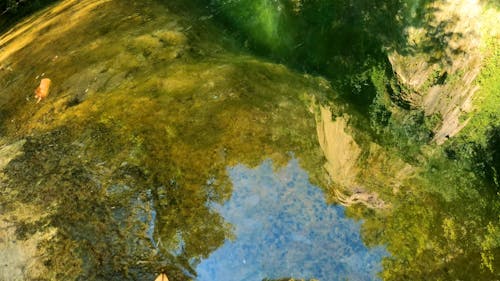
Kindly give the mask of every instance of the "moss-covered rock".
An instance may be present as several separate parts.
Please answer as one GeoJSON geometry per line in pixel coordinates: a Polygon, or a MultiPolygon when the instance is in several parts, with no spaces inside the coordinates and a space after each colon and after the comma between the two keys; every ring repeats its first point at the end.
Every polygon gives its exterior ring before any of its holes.
{"type": "Polygon", "coordinates": [[[38,242],[35,258],[28,261],[35,270],[24,273],[25,280],[153,280],[156,273],[165,270],[171,280],[186,280],[194,277],[193,262],[205,258],[231,235],[231,227],[209,207],[210,202],[222,202],[230,196],[231,184],[226,175],[226,167],[241,163],[254,167],[270,157],[277,166],[285,164],[294,154],[316,182],[325,182],[326,178],[320,168],[324,158],[317,142],[314,116],[308,109],[313,95],[321,96],[326,90],[319,79],[298,74],[283,66],[260,60],[238,51],[228,39],[210,24],[198,25],[195,19],[174,14],[155,2],[127,3],[120,1],[65,1],[0,38],[5,47],[0,59],[6,70],[0,73],[0,80],[4,82],[0,120],[7,143],[23,138],[27,142],[4,147],[2,153],[13,147],[22,148],[23,154],[6,158],[2,184],[5,188],[3,200],[13,216],[27,205],[43,214],[30,222],[22,218],[12,221],[20,240],[31,239],[38,233],[52,237],[38,242]],[[51,94],[37,105],[32,92],[41,77],[49,77],[52,81],[51,94]],[[69,17],[76,18],[69,24],[64,24],[69,17]]]}

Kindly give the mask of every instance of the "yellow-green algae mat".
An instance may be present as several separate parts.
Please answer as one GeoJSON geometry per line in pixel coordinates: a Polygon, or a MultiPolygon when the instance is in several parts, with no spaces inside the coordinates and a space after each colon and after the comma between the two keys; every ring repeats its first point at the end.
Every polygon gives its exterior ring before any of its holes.
{"type": "Polygon", "coordinates": [[[230,196],[231,188],[225,168],[238,163],[254,166],[269,158],[277,165],[285,164],[294,154],[316,182],[324,181],[322,149],[318,144],[315,115],[310,109],[313,95],[317,101],[329,90],[322,80],[294,73],[283,66],[262,61],[239,51],[233,43],[194,10],[189,16],[151,1],[61,1],[22,22],[0,38],[0,112],[3,170],[1,175],[0,234],[0,250],[7,259],[1,271],[0,279],[25,280],[153,280],[161,270],[168,272],[170,280],[185,280],[194,273],[189,266],[189,259],[206,257],[232,235],[229,227],[219,215],[207,208],[208,202],[222,202],[230,196]],[[51,78],[52,84],[48,97],[37,104],[33,92],[43,78],[51,78]],[[157,207],[156,246],[151,240],[152,200],[157,207]],[[184,244],[184,255],[172,255],[181,236],[184,244]]]}

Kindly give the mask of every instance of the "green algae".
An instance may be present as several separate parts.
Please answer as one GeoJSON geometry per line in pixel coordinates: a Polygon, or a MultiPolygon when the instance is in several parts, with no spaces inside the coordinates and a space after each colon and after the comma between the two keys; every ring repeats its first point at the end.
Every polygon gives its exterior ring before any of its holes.
{"type": "MultiPolygon", "coordinates": [[[[203,259],[233,236],[232,227],[208,207],[213,202],[222,203],[231,196],[231,186],[225,168],[241,163],[253,168],[268,158],[279,168],[294,156],[309,174],[313,183],[323,187],[329,202],[338,202],[338,190],[349,195],[374,192],[390,207],[378,211],[357,203],[346,210],[350,216],[365,220],[363,231],[365,242],[370,245],[385,243],[395,256],[385,259],[383,277],[388,280],[415,279],[452,278],[471,272],[486,279],[494,275],[479,270],[481,246],[486,254],[494,255],[495,225],[485,214],[496,209],[477,192],[466,196],[460,190],[448,197],[441,195],[457,186],[480,185],[464,167],[462,182],[452,175],[459,164],[443,161],[435,164],[436,169],[427,171],[403,161],[395,150],[373,142],[366,116],[336,97],[326,80],[294,72],[284,66],[251,56],[238,48],[238,43],[219,31],[211,21],[200,18],[203,12],[193,8],[188,16],[183,7],[186,3],[159,4],[151,1],[66,1],[37,19],[31,19],[27,29],[15,36],[5,35],[0,41],[6,47],[0,55],[2,91],[0,99],[0,125],[4,143],[23,142],[23,154],[10,161],[2,175],[2,221],[8,215],[16,223],[18,240],[25,240],[44,232],[51,237],[39,242],[37,256],[24,278],[31,280],[152,280],[157,272],[167,271],[171,280],[189,280],[196,276],[191,262],[203,259]],[[325,173],[324,164],[330,159],[318,142],[318,123],[343,120],[342,135],[361,149],[350,165],[356,167],[352,182],[346,182],[325,173]],[[36,105],[32,94],[42,76],[51,78],[54,86],[48,98],[36,105]],[[41,215],[27,220],[20,210],[27,210],[41,215]],[[69,15],[77,19],[66,27],[63,23],[69,15]],[[327,109],[330,115],[321,120],[321,108],[327,109]],[[466,237],[465,242],[457,241],[456,235],[466,237]]],[[[270,2],[257,1],[266,41],[275,39],[279,18],[270,2]]],[[[421,151],[415,144],[404,146],[421,151]]],[[[498,266],[486,256],[492,268],[498,266]]]]}
{"type": "MultiPolygon", "coordinates": [[[[58,230],[53,239],[40,244],[42,270],[25,278],[43,280],[152,280],[156,272],[167,270],[172,280],[186,280],[195,274],[189,263],[204,258],[232,236],[231,229],[218,214],[209,209],[210,202],[222,202],[230,196],[231,188],[225,168],[238,163],[254,166],[271,157],[276,166],[284,165],[294,154],[311,172],[323,162],[322,154],[317,144],[314,117],[309,111],[311,96],[324,90],[315,78],[302,76],[283,67],[230,51],[231,47],[200,39],[199,32],[205,32],[204,27],[194,28],[184,19],[169,13],[166,9],[153,3],[135,3],[131,6],[115,1],[97,3],[92,1],[70,2],[66,11],[61,11],[61,18],[78,8],[82,14],[78,27],[52,33],[47,29],[32,42],[11,53],[19,59],[7,63],[12,70],[1,76],[7,85],[3,99],[2,127],[7,139],[26,139],[23,155],[10,162],[5,170],[7,190],[15,191],[22,187],[24,192],[15,192],[11,199],[44,211],[48,215],[31,225],[19,224],[19,239],[31,236],[30,227],[42,231],[54,227],[58,230]],[[48,98],[36,105],[29,92],[41,74],[52,79],[54,85],[48,98]],[[154,209],[157,214],[153,233],[149,233],[154,209]],[[94,5],[88,15],[81,12],[85,5],[94,5]]],[[[46,13],[55,22],[61,19],[46,13]]],[[[212,32],[214,39],[224,35],[212,32]]],[[[311,174],[321,177],[321,170],[311,174]]]]}
{"type": "Polygon", "coordinates": [[[292,35],[288,29],[288,23],[290,23],[288,3],[280,1],[269,1],[265,0],[251,1],[224,1],[211,1],[217,13],[221,13],[230,19],[228,20],[239,26],[241,31],[249,35],[247,38],[254,44],[259,47],[271,50],[273,52],[283,52],[283,50],[296,43],[292,35]]]}

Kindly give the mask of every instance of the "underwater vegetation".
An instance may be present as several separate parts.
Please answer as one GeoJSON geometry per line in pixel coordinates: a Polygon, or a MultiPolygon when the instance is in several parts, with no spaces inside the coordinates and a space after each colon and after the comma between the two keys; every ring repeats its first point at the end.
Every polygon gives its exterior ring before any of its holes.
{"type": "Polygon", "coordinates": [[[436,10],[444,9],[446,1],[354,0],[212,0],[172,1],[67,0],[54,2],[13,26],[13,22],[28,14],[28,5],[45,1],[1,2],[0,10],[11,7],[5,15],[19,14],[2,23],[6,30],[0,37],[0,262],[0,280],[153,280],[163,272],[172,280],[406,280],[497,280],[500,273],[500,202],[499,198],[500,128],[498,57],[497,7],[493,2],[463,1],[481,8],[480,66],[460,73],[449,70],[465,53],[448,47],[459,41],[459,32],[447,33],[459,19],[441,25],[436,10]],[[451,102],[441,108],[457,107],[464,125],[462,129],[440,138],[449,116],[420,107],[418,94],[469,80],[474,91],[469,112],[451,102]],[[419,84],[413,87],[403,74],[412,70],[407,58],[432,66],[414,72],[419,84]]]}

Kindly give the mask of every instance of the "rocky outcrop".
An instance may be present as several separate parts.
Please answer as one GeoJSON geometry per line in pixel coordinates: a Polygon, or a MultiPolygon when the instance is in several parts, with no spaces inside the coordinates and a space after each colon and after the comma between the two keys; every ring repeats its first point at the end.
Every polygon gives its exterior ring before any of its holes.
{"type": "Polygon", "coordinates": [[[332,119],[332,114],[328,108],[320,106],[320,115],[317,126],[318,140],[326,158],[325,169],[333,180],[340,185],[349,186],[354,185],[359,169],[357,165],[357,161],[362,151],[351,135],[347,134],[349,116],[345,115],[332,119]]]}
{"type": "Polygon", "coordinates": [[[318,139],[326,160],[324,166],[329,176],[330,182],[330,195],[337,202],[345,206],[360,204],[372,209],[384,209],[391,206],[381,198],[379,192],[398,192],[400,183],[414,174],[414,168],[400,159],[391,156],[381,147],[375,143],[363,144],[358,144],[353,136],[353,129],[349,124],[351,118],[347,113],[337,114],[332,114],[332,110],[325,106],[316,106],[316,116],[318,139]]]}
{"type": "Polygon", "coordinates": [[[412,27],[407,29],[408,40],[404,50],[397,50],[389,54],[389,59],[399,82],[402,86],[402,93],[398,98],[402,99],[416,109],[423,110],[427,116],[438,115],[442,121],[433,128],[434,136],[433,141],[439,144],[443,143],[446,139],[455,135],[467,124],[467,120],[462,120],[464,115],[472,110],[472,99],[478,88],[474,82],[480,71],[482,58],[481,49],[481,21],[482,5],[479,0],[465,0],[449,1],[436,1],[427,8],[429,12],[426,19],[412,19],[419,22],[418,28],[412,27]]]}

